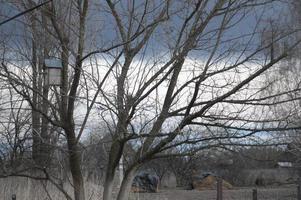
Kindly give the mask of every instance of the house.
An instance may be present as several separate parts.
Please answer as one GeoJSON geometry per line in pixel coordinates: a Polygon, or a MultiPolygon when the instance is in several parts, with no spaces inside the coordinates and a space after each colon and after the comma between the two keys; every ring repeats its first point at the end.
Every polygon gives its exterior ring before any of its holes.
{"type": "Polygon", "coordinates": [[[289,168],[293,167],[293,163],[291,162],[277,162],[277,166],[280,168],[289,168]]]}

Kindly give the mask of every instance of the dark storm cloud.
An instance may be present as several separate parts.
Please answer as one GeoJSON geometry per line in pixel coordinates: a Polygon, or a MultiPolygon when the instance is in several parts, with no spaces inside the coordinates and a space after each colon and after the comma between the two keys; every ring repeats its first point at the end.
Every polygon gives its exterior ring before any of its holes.
{"type": "MultiPolygon", "coordinates": [[[[86,44],[87,48],[90,51],[112,45],[115,41],[120,41],[120,36],[116,27],[116,24],[107,7],[105,3],[101,1],[91,1],[88,17],[87,25],[86,44]]],[[[288,10],[286,4],[282,3],[274,3],[273,5],[256,7],[248,11],[250,12],[243,11],[239,13],[233,18],[231,23],[236,25],[224,32],[223,39],[225,40],[241,36],[242,35],[250,33],[254,30],[257,25],[257,21],[260,17],[264,19],[276,17],[275,18],[279,17],[279,13],[284,13],[288,10]]],[[[24,37],[30,37],[30,33],[26,34],[26,28],[23,22],[24,20],[24,16],[19,17],[19,18],[9,22],[0,27],[1,41],[5,40],[6,43],[15,44],[24,42],[24,37]]],[[[164,50],[167,46],[165,37],[163,37],[168,31],[165,29],[170,28],[170,37],[176,37],[177,33],[173,31],[178,29],[184,21],[177,17],[172,17],[168,24],[164,24],[158,27],[155,37],[151,38],[149,46],[152,46],[158,50],[164,50]]],[[[1,13],[0,17],[1,21],[23,11],[5,1],[1,1],[0,12],[1,13]]],[[[214,20],[210,23],[205,31],[209,32],[220,25],[221,21],[221,17],[214,20]]],[[[117,9],[125,11],[129,5],[125,3],[127,1],[121,1],[118,5],[117,9]]],[[[143,1],[136,1],[135,5],[136,5],[138,9],[142,9],[142,5],[143,1]]],[[[122,19],[124,25],[128,23],[125,15],[122,19]]],[[[242,37],[240,42],[244,42],[248,40],[248,37],[242,37]]],[[[155,3],[159,5],[161,1],[155,1],[155,3]]],[[[149,16],[149,21],[151,21],[151,16],[149,16]]],[[[254,41],[259,40],[256,37],[254,41]]]]}

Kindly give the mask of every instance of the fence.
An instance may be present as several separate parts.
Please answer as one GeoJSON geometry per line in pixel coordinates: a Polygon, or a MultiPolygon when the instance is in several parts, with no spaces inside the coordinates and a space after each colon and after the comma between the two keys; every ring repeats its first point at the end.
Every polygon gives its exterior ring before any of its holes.
{"type": "MultiPolygon", "coordinates": [[[[223,180],[220,178],[218,178],[217,181],[217,188],[216,192],[217,190],[216,199],[219,200],[223,200],[223,182],[222,184],[223,180]]],[[[255,189],[252,189],[252,200],[259,200],[258,197],[258,192],[257,188],[253,188],[255,189]]],[[[301,181],[299,181],[299,183],[297,187],[297,200],[301,200],[301,181]]]]}

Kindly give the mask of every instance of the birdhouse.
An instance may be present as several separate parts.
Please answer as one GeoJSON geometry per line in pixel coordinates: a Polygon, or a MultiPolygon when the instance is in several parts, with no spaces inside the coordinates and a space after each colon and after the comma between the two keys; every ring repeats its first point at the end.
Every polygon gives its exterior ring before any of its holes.
{"type": "Polygon", "coordinates": [[[46,80],[45,80],[47,85],[52,86],[50,85],[56,86],[61,85],[61,76],[62,66],[62,62],[60,59],[52,58],[50,59],[45,59],[46,73],[46,80]]]}

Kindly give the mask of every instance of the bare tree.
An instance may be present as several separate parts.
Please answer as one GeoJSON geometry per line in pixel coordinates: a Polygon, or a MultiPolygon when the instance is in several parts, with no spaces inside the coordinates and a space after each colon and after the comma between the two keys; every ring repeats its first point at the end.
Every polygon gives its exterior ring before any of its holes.
{"type": "Polygon", "coordinates": [[[160,153],[177,146],[190,146],[188,153],[196,152],[205,148],[215,147],[223,145],[253,145],[242,138],[259,139],[257,133],[264,132],[283,131],[299,127],[290,127],[288,123],[270,120],[268,115],[263,116],[265,110],[258,107],[254,109],[256,105],[265,104],[264,100],[273,96],[260,97],[259,93],[261,89],[255,85],[260,76],[284,58],[299,44],[299,40],[295,40],[282,52],[278,54],[273,53],[273,46],[297,31],[291,29],[280,33],[272,32],[274,39],[266,43],[258,43],[258,38],[261,33],[260,24],[262,18],[255,20],[253,29],[249,32],[232,37],[227,35],[233,27],[237,26],[247,13],[252,13],[252,9],[273,3],[275,1],[199,1],[175,2],[171,1],[147,3],[137,3],[128,0],[127,4],[107,0],[107,5],[116,24],[120,39],[124,46],[122,50],[123,60],[119,62],[111,78],[117,85],[102,88],[101,97],[105,103],[100,101],[102,111],[105,120],[111,115],[111,121],[116,121],[108,163],[104,188],[104,200],[112,199],[113,180],[126,143],[134,143],[136,147],[136,154],[125,171],[124,177],[117,200],[127,199],[136,170],[144,163],[154,158],[161,157],[160,153]],[[147,29],[140,37],[134,38],[142,29],[147,29]]]}
{"type": "MultiPolygon", "coordinates": [[[[26,64],[13,61],[8,53],[4,51],[0,74],[2,81],[9,83],[16,93],[27,101],[32,110],[34,144],[33,148],[49,144],[50,126],[57,130],[63,130],[61,134],[67,143],[68,157],[74,191],[74,199],[79,200],[85,199],[84,183],[81,165],[81,150],[78,145],[85,132],[88,123],[92,112],[97,112],[110,131],[111,142],[106,171],[103,200],[113,200],[113,180],[121,159],[125,158],[127,165],[117,199],[127,200],[135,173],[142,165],[153,159],[174,156],[192,155],[201,150],[216,147],[224,148],[237,145],[253,145],[258,142],[264,142],[260,135],[301,128],[297,125],[293,126],[287,117],[280,119],[272,118],[266,107],[270,105],[270,100],[274,100],[273,104],[282,104],[280,97],[293,93],[295,88],[281,93],[262,93],[269,88],[260,86],[261,77],[289,55],[301,41],[296,37],[280,52],[274,51],[276,45],[280,44],[298,32],[298,28],[280,31],[276,28],[267,32],[261,26],[267,9],[279,2],[275,0],[240,0],[236,1],[228,0],[147,1],[118,1],[108,0],[95,3],[87,0],[79,1],[71,0],[62,2],[54,1],[33,12],[24,19],[27,29],[30,53],[25,53],[14,47],[16,54],[28,58],[26,64]],[[63,64],[61,88],[47,86],[44,82],[43,74],[45,70],[43,63],[44,59],[50,56],[60,58],[63,64]],[[127,157],[125,149],[127,145],[131,145],[134,156],[127,157]],[[94,32],[89,29],[91,23],[95,28],[98,24],[102,29],[94,32]],[[250,29],[242,31],[242,23],[250,23],[250,29]],[[87,20],[98,15],[106,21],[87,20]],[[260,38],[264,34],[271,39],[261,42],[260,38]],[[76,119],[76,114],[84,115],[80,120],[76,119]],[[177,147],[177,151],[167,151],[177,147]],[[90,16],[91,11],[98,11],[90,16]]],[[[36,1],[21,1],[22,10],[37,6],[36,1]]],[[[41,169],[47,179],[53,180],[48,175],[47,170],[41,169]]],[[[48,149],[38,149],[42,156],[48,149]]],[[[292,101],[292,97],[284,101],[292,101]]]]}
{"type": "MultiPolygon", "coordinates": [[[[79,1],[53,2],[47,5],[44,5],[42,9],[31,12],[28,18],[31,36],[31,46],[32,52],[29,53],[28,65],[32,67],[27,72],[23,70],[24,66],[20,65],[15,68],[10,66],[16,64],[11,62],[7,59],[3,58],[1,76],[9,82],[16,92],[21,96],[26,99],[33,111],[32,115],[33,127],[33,156],[42,167],[46,166],[46,162],[39,163],[46,158],[49,152],[47,147],[45,148],[49,143],[49,135],[48,124],[63,129],[68,146],[69,162],[74,188],[74,198],[77,200],[85,199],[84,184],[81,168],[80,153],[78,145],[78,138],[76,137],[74,121],[74,110],[75,98],[78,87],[81,74],[83,52],[84,50],[85,24],[88,7],[88,1],[79,1]],[[62,82],[59,91],[55,88],[51,88],[45,83],[44,74],[46,71],[44,63],[44,59],[50,56],[59,57],[62,61],[62,82]],[[74,66],[69,80],[69,74],[71,66],[70,59],[70,53],[74,59],[74,66]],[[26,73],[32,73],[32,84],[26,79],[26,73]],[[71,27],[74,21],[79,21],[79,26],[71,27]],[[70,40],[76,40],[77,45],[70,43],[70,40]],[[16,70],[22,71],[21,76],[16,70]],[[77,34],[70,34],[74,31],[77,34]]],[[[16,5],[24,8],[37,6],[36,1],[21,1],[16,5]]]]}
{"type": "MultiPolygon", "coordinates": [[[[276,66],[274,70],[265,76],[266,83],[262,85],[268,89],[265,90],[266,94],[273,95],[276,97],[270,100],[269,108],[272,112],[275,117],[285,119],[293,124],[298,125],[300,122],[300,116],[299,112],[300,108],[300,82],[301,84],[300,75],[300,46],[299,44],[290,55],[276,66]]],[[[283,141],[287,141],[289,144],[287,150],[296,156],[296,168],[300,160],[300,130],[296,130],[292,131],[288,131],[283,133],[279,139],[283,141]]],[[[288,28],[288,26],[296,29],[300,29],[300,15],[301,5],[299,0],[291,1],[289,5],[290,10],[289,17],[287,21],[287,25],[282,27],[288,28]]],[[[296,40],[296,38],[300,38],[300,32],[291,37],[275,47],[275,52],[281,52],[285,50],[292,40],[296,40]]]]}

